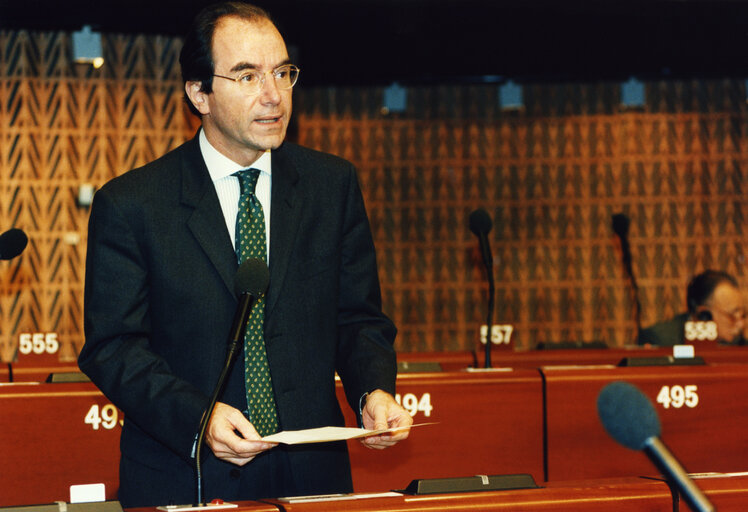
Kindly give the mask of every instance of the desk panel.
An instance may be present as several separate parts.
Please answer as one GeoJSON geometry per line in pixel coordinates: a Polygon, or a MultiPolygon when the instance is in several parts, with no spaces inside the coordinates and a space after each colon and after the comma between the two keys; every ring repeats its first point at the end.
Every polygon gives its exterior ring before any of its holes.
{"type": "MultiPolygon", "coordinates": [[[[404,488],[413,479],[451,477],[480,474],[504,474],[529,473],[538,481],[543,481],[542,420],[542,384],[538,371],[521,370],[471,373],[463,372],[424,374],[404,374],[397,377],[397,390],[404,404],[426,404],[426,399],[432,408],[428,414],[424,411],[416,411],[414,423],[438,422],[437,424],[414,428],[406,441],[382,451],[365,448],[357,441],[349,441],[354,487],[355,492],[369,492],[404,488]]],[[[343,407],[347,426],[356,425],[354,414],[344,402],[342,386],[338,383],[338,397],[343,407]]]]}
{"type": "Polygon", "coordinates": [[[598,418],[596,400],[601,389],[611,381],[625,380],[639,387],[655,405],[662,424],[662,439],[689,472],[728,472],[745,470],[748,463],[748,440],[743,433],[748,420],[748,402],[744,394],[748,386],[748,372],[745,365],[724,365],[712,366],[566,369],[549,367],[542,369],[546,381],[547,449],[548,481],[656,474],[656,470],[644,454],[619,445],[607,434],[598,418]]]}
{"type": "Polygon", "coordinates": [[[118,485],[119,441],[121,427],[119,421],[121,415],[92,384],[46,384],[21,383],[0,385],[0,506],[5,506],[69,500],[69,485],[105,483],[107,499],[115,500],[118,485]]]}

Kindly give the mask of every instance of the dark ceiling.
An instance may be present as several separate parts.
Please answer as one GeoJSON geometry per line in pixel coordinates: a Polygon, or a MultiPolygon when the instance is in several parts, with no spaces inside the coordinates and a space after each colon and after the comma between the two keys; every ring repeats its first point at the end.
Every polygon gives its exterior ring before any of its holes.
{"type": "MultiPolygon", "coordinates": [[[[519,81],[620,80],[634,75],[640,78],[748,77],[748,0],[586,0],[256,0],[274,16],[289,44],[296,48],[306,84],[382,84],[397,80],[403,83],[432,83],[491,80],[509,76],[519,81]]],[[[195,11],[210,2],[194,0],[24,1],[0,0],[0,27],[39,30],[77,30],[86,23],[103,32],[182,35],[195,11]]]]}

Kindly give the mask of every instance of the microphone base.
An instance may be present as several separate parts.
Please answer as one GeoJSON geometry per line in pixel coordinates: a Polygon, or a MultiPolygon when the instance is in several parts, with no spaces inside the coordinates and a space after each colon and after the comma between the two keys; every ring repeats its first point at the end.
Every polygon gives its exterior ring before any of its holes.
{"type": "Polygon", "coordinates": [[[172,512],[199,511],[211,510],[232,509],[238,508],[238,504],[226,502],[219,500],[213,500],[212,502],[186,505],[169,505],[156,507],[160,510],[172,512]]]}
{"type": "Polygon", "coordinates": [[[402,493],[414,495],[439,494],[462,492],[493,491],[500,490],[538,488],[531,474],[512,474],[510,475],[481,475],[470,477],[427,479],[413,480],[402,493]]]}
{"type": "Polygon", "coordinates": [[[626,357],[621,360],[617,366],[622,367],[660,366],[698,366],[705,365],[705,362],[703,358],[699,356],[684,358],[678,358],[671,356],[659,356],[655,357],[626,357]]]}

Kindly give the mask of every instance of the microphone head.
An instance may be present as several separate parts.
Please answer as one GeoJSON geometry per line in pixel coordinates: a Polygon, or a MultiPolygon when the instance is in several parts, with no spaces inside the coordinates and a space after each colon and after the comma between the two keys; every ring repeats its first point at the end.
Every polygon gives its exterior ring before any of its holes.
{"type": "Polygon", "coordinates": [[[21,254],[26,247],[28,242],[28,237],[21,229],[13,228],[0,235],[0,259],[5,260],[9,260],[21,254]]]}
{"type": "Polygon", "coordinates": [[[598,414],[605,429],[617,442],[631,449],[638,450],[643,449],[647,440],[652,437],[660,437],[660,424],[658,416],[650,400],[636,387],[626,382],[618,381],[606,385],[598,396],[597,403],[598,414]]]}
{"type": "Polygon", "coordinates": [[[612,216],[612,229],[619,237],[624,238],[628,235],[629,228],[630,224],[630,220],[625,214],[621,213],[617,213],[612,216]]]}
{"type": "Polygon", "coordinates": [[[476,235],[487,234],[492,228],[492,221],[488,213],[483,209],[477,209],[472,212],[469,217],[469,226],[471,231],[476,235]]]}
{"type": "Polygon", "coordinates": [[[267,289],[269,282],[269,271],[266,262],[259,258],[249,258],[240,265],[237,271],[234,284],[235,292],[238,296],[248,293],[255,297],[261,296],[267,289]]]}

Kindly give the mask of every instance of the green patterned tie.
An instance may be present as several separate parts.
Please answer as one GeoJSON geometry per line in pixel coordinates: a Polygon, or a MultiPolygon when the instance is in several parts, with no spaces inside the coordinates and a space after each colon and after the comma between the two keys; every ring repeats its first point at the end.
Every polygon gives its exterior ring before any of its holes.
{"type": "MultiPolygon", "coordinates": [[[[265,295],[255,301],[245,336],[245,377],[248,407],[250,420],[261,437],[277,432],[278,420],[263,334],[265,303],[265,295]]],[[[246,169],[233,174],[239,178],[241,190],[235,231],[237,252],[240,264],[249,258],[258,258],[266,262],[266,238],[265,221],[262,206],[255,195],[255,187],[260,173],[259,169],[246,169]]]]}

